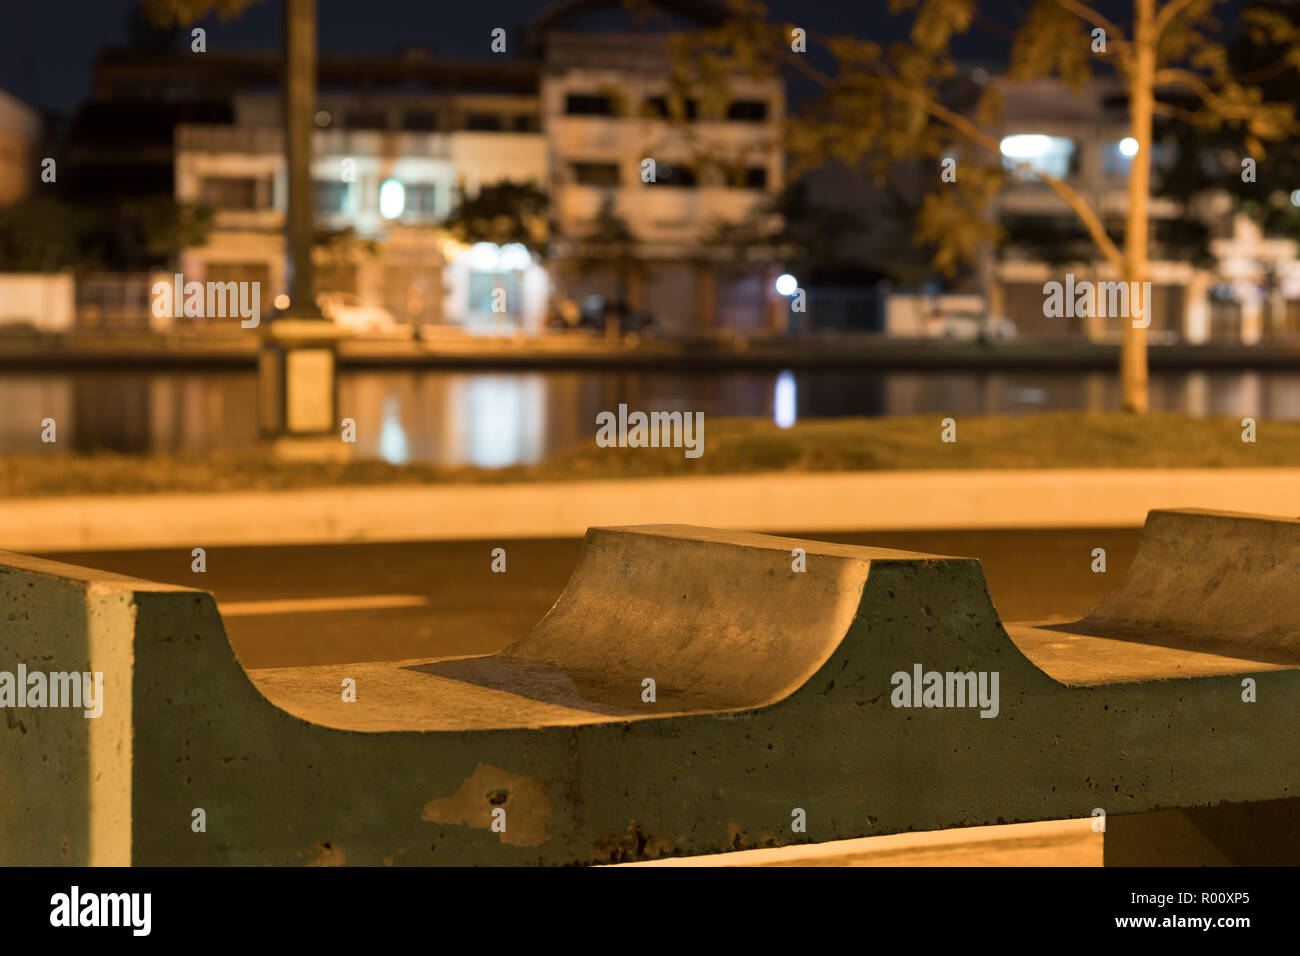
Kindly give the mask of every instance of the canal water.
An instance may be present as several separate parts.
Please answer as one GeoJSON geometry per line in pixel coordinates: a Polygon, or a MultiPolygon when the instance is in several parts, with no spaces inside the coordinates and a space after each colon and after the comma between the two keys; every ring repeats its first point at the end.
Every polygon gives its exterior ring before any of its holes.
{"type": "MultiPolygon", "coordinates": [[[[594,440],[596,415],[626,402],[630,409],[702,412],[707,416],[767,417],[784,427],[809,418],[927,414],[1024,414],[1050,410],[1115,410],[1121,402],[1117,377],[1110,372],[858,371],[840,369],[696,371],[677,373],[654,370],[459,371],[425,370],[342,371],[339,384],[340,416],[356,420],[358,455],[392,461],[495,467],[536,462],[557,451],[594,440]]],[[[0,372],[0,453],[110,451],[193,455],[252,446],[256,440],[256,377],[252,371],[134,371],[0,372]],[[41,444],[41,420],[50,416],[58,422],[57,448],[41,444]]],[[[1273,419],[1300,419],[1300,370],[1153,372],[1151,385],[1152,409],[1273,419]]]]}

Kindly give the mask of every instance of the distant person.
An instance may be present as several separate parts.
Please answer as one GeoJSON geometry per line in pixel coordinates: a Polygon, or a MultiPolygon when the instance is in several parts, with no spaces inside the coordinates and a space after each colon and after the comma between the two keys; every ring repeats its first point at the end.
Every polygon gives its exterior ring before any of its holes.
{"type": "Polygon", "coordinates": [[[942,335],[945,329],[946,319],[945,315],[941,307],[936,306],[932,311],[929,319],[928,332],[931,337],[938,337],[942,335]]]}
{"type": "Polygon", "coordinates": [[[559,311],[561,320],[564,326],[571,329],[576,328],[581,321],[581,310],[579,305],[573,298],[566,296],[561,301],[559,305],[559,311]]]}

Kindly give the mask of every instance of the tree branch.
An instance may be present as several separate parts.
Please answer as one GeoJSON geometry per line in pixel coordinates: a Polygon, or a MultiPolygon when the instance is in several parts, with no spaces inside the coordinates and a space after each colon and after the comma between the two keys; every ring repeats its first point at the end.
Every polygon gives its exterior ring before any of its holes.
{"type": "Polygon", "coordinates": [[[1153,32],[1157,41],[1170,22],[1180,13],[1190,6],[1193,0],[1170,0],[1158,12],[1154,24],[1153,32]]]}
{"type": "Polygon", "coordinates": [[[1199,121],[1198,114],[1191,110],[1155,100],[1152,107],[1155,114],[1184,121],[1190,125],[1196,125],[1199,121]]]}
{"type": "Polygon", "coordinates": [[[1125,62],[1132,58],[1132,48],[1118,26],[1097,11],[1078,0],[1052,0],[1056,5],[1062,9],[1073,14],[1083,20],[1105,30],[1109,40],[1114,43],[1125,62]]]}
{"type": "MultiPolygon", "coordinates": [[[[1021,163],[1016,168],[1028,170],[1039,180],[1050,187],[1076,214],[1095,243],[1112,266],[1122,272],[1125,260],[1122,252],[1107,233],[1099,217],[1081,194],[1063,180],[1032,168],[1028,163],[1021,163]]],[[[923,92],[898,84],[896,92],[911,100],[927,113],[974,143],[1001,156],[1000,143],[993,135],[981,129],[966,117],[941,104],[930,100],[923,92]]]]}
{"type": "Polygon", "coordinates": [[[1188,69],[1173,67],[1167,67],[1156,71],[1152,82],[1156,86],[1163,84],[1180,84],[1191,88],[1205,105],[1219,113],[1226,118],[1239,120],[1248,119],[1258,112],[1258,107],[1247,105],[1235,105],[1225,100],[1211,88],[1204,78],[1188,69]]]}

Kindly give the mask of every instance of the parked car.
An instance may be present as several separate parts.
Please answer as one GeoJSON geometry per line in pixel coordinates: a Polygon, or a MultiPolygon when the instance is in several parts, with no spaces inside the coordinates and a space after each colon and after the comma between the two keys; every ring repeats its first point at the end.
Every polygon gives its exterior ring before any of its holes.
{"type": "Polygon", "coordinates": [[[398,322],[391,313],[382,307],[362,304],[356,294],[341,292],[331,292],[318,294],[317,304],[324,316],[334,321],[342,328],[350,332],[365,334],[398,334],[409,331],[409,327],[398,322]]]}
{"type": "Polygon", "coordinates": [[[621,335],[635,333],[645,338],[658,334],[658,325],[653,316],[643,312],[633,312],[626,302],[607,302],[602,296],[590,296],[583,303],[577,327],[602,331],[606,329],[608,319],[617,318],[621,335]]]}
{"type": "Polygon", "coordinates": [[[1017,328],[1013,321],[1004,317],[991,317],[979,313],[963,312],[936,312],[930,319],[927,330],[930,337],[962,342],[993,342],[1010,340],[1016,338],[1017,328]]]}

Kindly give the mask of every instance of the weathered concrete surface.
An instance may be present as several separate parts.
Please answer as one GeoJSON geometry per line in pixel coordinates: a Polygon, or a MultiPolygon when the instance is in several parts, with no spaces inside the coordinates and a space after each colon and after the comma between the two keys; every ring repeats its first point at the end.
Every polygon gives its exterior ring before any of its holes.
{"type": "MultiPolygon", "coordinates": [[[[1300,670],[1286,662],[1288,639],[1260,639],[1253,606],[1243,603],[1233,630],[1252,636],[1196,678],[1163,648],[1112,635],[1074,635],[1108,645],[1082,645],[1087,662],[1072,664],[1049,646],[1067,633],[1030,626],[1024,652],[1001,627],[977,561],[677,527],[590,530],[575,577],[550,614],[522,641],[494,657],[243,671],[230,648],[210,595],[121,579],[91,586],[92,573],[2,554],[0,642],[20,659],[43,648],[82,648],[87,626],[78,616],[93,588],[107,588],[127,614],[113,633],[114,646],[135,650],[117,678],[130,691],[107,699],[105,716],[129,703],[131,863],[553,864],[611,862],[956,827],[1147,811],[1288,798],[1300,792],[1300,670]],[[999,716],[984,720],[976,708],[895,708],[891,677],[918,664],[926,670],[999,673],[999,716]],[[790,569],[796,546],[807,550],[807,571],[790,569]],[[193,809],[206,811],[206,833],[190,829],[193,809]],[[1254,679],[1256,702],[1242,702],[1242,678],[1254,679]],[[644,678],[656,680],[656,702],[642,700],[644,678]],[[791,832],[796,809],[806,815],[807,831],[791,832]],[[347,678],[356,682],[356,702],[341,699],[347,678]],[[495,811],[505,811],[505,833],[491,830],[495,811]]],[[[39,741],[6,726],[3,787],[14,790],[9,768],[22,759],[26,829],[3,817],[5,851],[29,861],[60,861],[57,821],[76,820],[83,805],[122,799],[123,783],[47,771],[41,751],[66,761],[81,753],[80,714],[49,711],[39,741]]],[[[1294,565],[1300,550],[1297,522],[1277,522],[1273,561],[1294,565]]],[[[1209,520],[1235,531],[1254,518],[1188,514],[1167,519],[1184,536],[1209,520]]]]}

